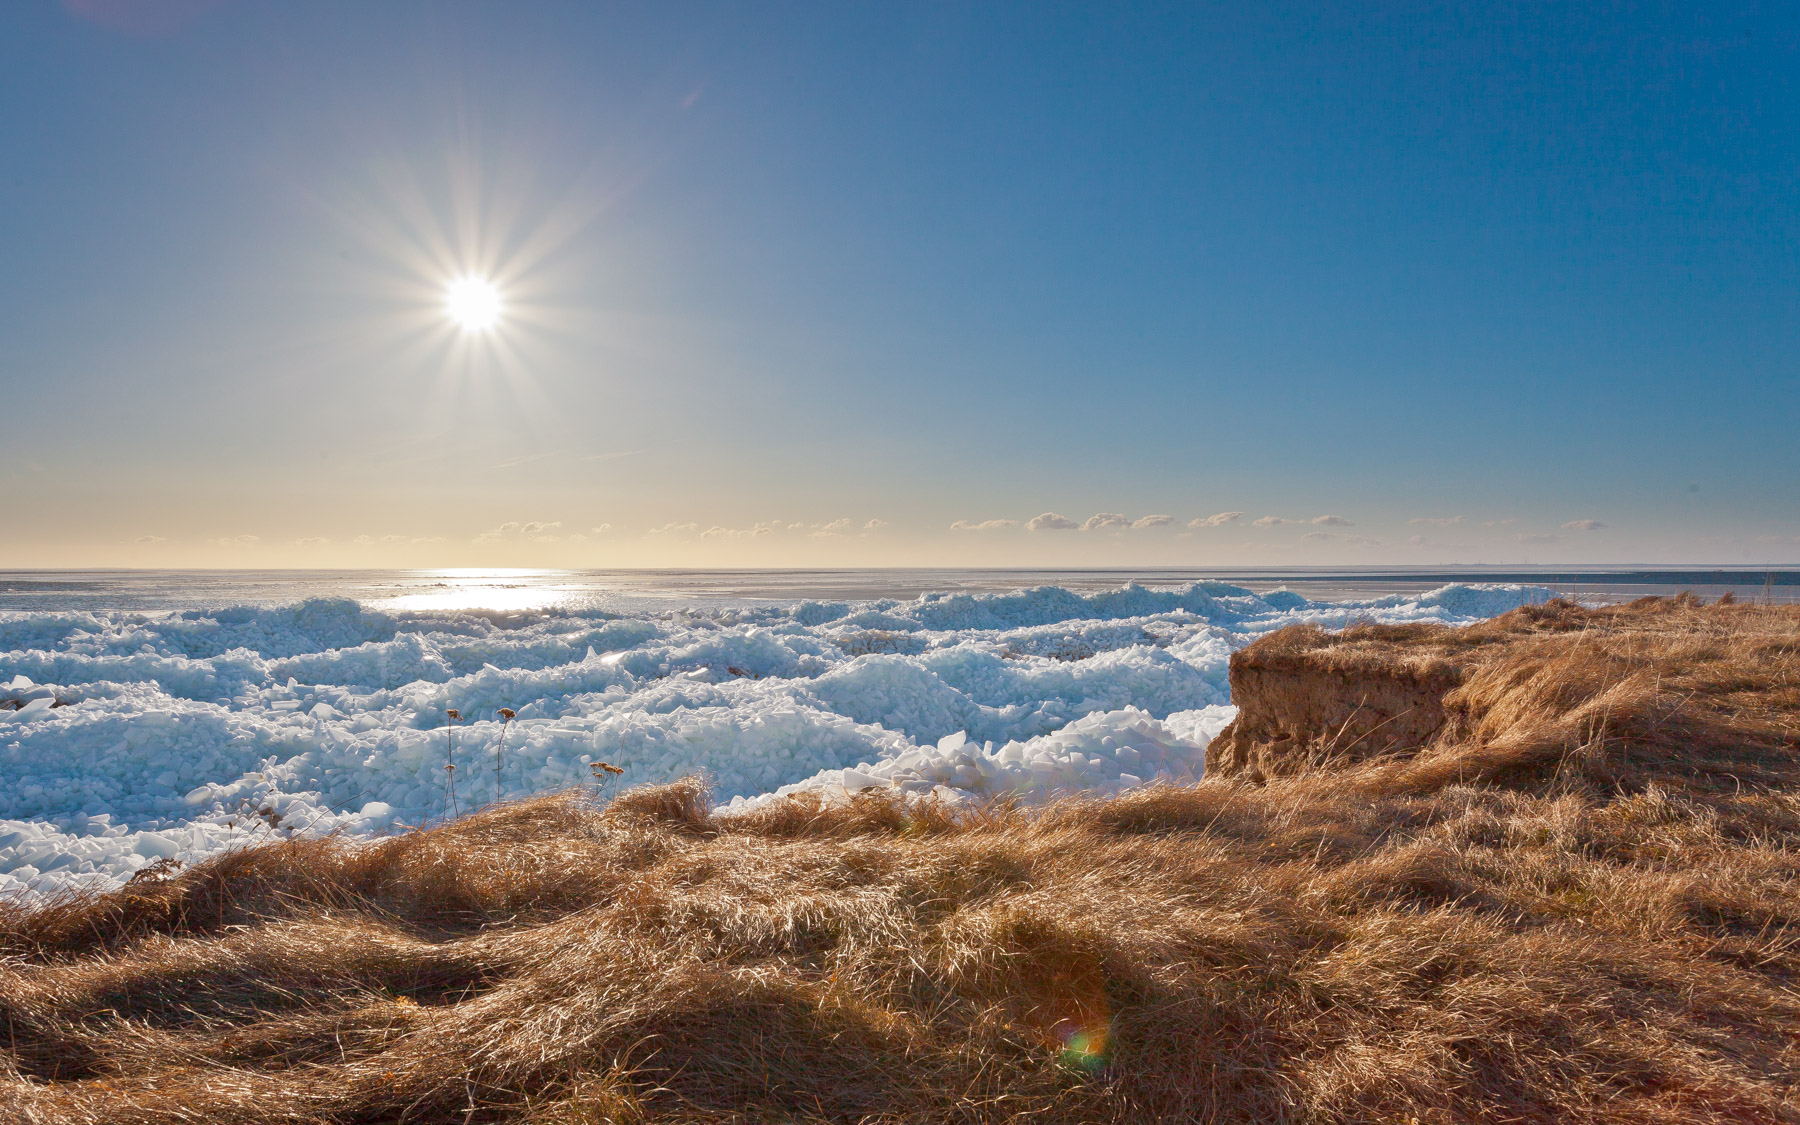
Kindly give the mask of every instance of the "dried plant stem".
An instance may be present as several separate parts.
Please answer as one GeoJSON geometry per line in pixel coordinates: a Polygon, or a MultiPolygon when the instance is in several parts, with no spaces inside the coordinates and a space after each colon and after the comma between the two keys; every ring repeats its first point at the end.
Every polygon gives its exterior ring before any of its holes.
{"type": "Polygon", "coordinates": [[[454,724],[460,717],[459,712],[454,708],[446,710],[447,757],[445,768],[447,777],[448,797],[452,816],[460,815],[455,792],[454,731],[454,724]]]}
{"type": "Polygon", "coordinates": [[[507,731],[511,721],[515,718],[515,713],[511,708],[499,708],[497,713],[502,721],[502,727],[496,748],[496,760],[495,764],[496,782],[496,800],[500,799],[502,795],[501,783],[504,751],[507,731]]]}

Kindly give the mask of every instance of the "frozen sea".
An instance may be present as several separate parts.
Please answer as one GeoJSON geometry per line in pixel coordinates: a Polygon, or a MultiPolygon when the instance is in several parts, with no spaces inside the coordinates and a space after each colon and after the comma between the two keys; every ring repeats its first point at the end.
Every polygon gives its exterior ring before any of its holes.
{"type": "Polygon", "coordinates": [[[1353,620],[1469,622],[1559,594],[1606,595],[1551,576],[1362,573],[901,571],[583,572],[489,570],[380,572],[0,572],[0,896],[38,895],[74,885],[115,885],[162,857],[188,861],[274,835],[390,832],[505,797],[594,782],[593,763],[616,765],[622,786],[704,773],[721,803],[740,808],[799,787],[837,794],[882,785],[958,799],[1009,793],[1028,800],[1074,791],[1110,793],[1156,780],[1197,780],[1207,743],[1229,719],[1227,657],[1255,637],[1299,621],[1338,627],[1353,620]]]}

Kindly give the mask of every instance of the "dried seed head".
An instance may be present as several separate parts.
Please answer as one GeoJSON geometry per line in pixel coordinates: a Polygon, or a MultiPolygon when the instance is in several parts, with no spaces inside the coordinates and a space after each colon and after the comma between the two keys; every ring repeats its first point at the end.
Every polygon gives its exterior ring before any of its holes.
{"type": "Polygon", "coordinates": [[[447,709],[446,713],[449,719],[453,721],[459,721],[461,717],[460,712],[456,709],[447,709]]]}
{"type": "Polygon", "coordinates": [[[498,708],[497,714],[505,721],[510,721],[514,718],[516,714],[514,710],[506,707],[498,708]]]}

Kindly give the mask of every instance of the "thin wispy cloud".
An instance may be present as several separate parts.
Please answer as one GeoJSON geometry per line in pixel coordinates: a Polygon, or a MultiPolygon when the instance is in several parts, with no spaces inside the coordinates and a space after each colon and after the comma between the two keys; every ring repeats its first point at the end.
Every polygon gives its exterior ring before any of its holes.
{"type": "Polygon", "coordinates": [[[1297,524],[1304,521],[1270,515],[1266,515],[1253,521],[1253,525],[1259,528],[1269,528],[1297,524]]]}
{"type": "MultiPolygon", "coordinates": [[[[1095,513],[1079,523],[1056,512],[1045,512],[1027,522],[1025,526],[1031,532],[1077,530],[1084,532],[1119,532],[1136,529],[1140,530],[1164,526],[1173,523],[1173,517],[1162,514],[1146,515],[1135,520],[1121,513],[1111,512],[1095,513]]],[[[992,530],[1015,525],[1011,520],[990,520],[977,524],[961,521],[951,524],[952,530],[992,530]]]]}
{"type": "Polygon", "coordinates": [[[305,547],[316,546],[329,544],[332,540],[324,537],[303,537],[293,540],[294,546],[305,547]]]}
{"type": "Polygon", "coordinates": [[[1327,514],[1313,518],[1310,522],[1316,525],[1349,527],[1354,526],[1353,522],[1346,518],[1335,514],[1327,514]]]}
{"type": "Polygon", "coordinates": [[[1188,528],[1195,530],[1226,525],[1241,520],[1245,513],[1241,511],[1225,511],[1206,517],[1198,517],[1188,522],[1188,528]]]}
{"type": "Polygon", "coordinates": [[[1578,519],[1568,521],[1561,525],[1565,530],[1582,531],[1598,531],[1608,527],[1605,523],[1596,519],[1578,519]]]}
{"type": "Polygon", "coordinates": [[[780,524],[758,524],[748,528],[737,529],[714,525],[701,533],[701,539],[739,539],[756,538],[772,534],[780,528],[780,524]]]}
{"type": "MultiPolygon", "coordinates": [[[[697,534],[701,540],[752,540],[780,534],[803,532],[814,538],[837,538],[851,535],[866,536],[888,525],[883,519],[870,519],[859,524],[853,519],[846,517],[822,523],[809,524],[802,521],[767,520],[745,527],[732,527],[711,524],[702,531],[699,524],[691,522],[674,522],[648,529],[647,535],[684,537],[697,534]]],[[[612,525],[602,525],[591,532],[597,536],[612,531],[612,525]]]]}
{"type": "Polygon", "coordinates": [[[976,522],[961,520],[953,522],[950,526],[951,531],[979,532],[1009,529],[1018,526],[1018,521],[1009,519],[992,519],[976,522]]]}
{"type": "Polygon", "coordinates": [[[166,537],[150,534],[137,537],[134,542],[140,544],[151,544],[165,542],[167,541],[166,537]]]}
{"type": "Polygon", "coordinates": [[[1408,524],[1447,527],[1454,526],[1464,522],[1464,517],[1460,515],[1446,517],[1414,517],[1408,520],[1408,524]]]}
{"type": "Polygon", "coordinates": [[[1318,531],[1312,531],[1302,535],[1301,540],[1318,543],[1329,542],[1354,547],[1374,547],[1383,545],[1381,540],[1363,535],[1318,531]]]}
{"type": "Polygon", "coordinates": [[[1562,537],[1554,534],[1546,533],[1520,533],[1513,536],[1514,540],[1522,544],[1533,545],[1551,544],[1561,541],[1562,537]]]}
{"type": "Polygon", "coordinates": [[[360,534],[354,538],[353,543],[360,546],[367,546],[379,544],[388,545],[418,545],[442,543],[447,540],[442,536],[421,537],[398,534],[389,534],[378,537],[367,534],[360,534]]]}
{"type": "Polygon", "coordinates": [[[490,466],[490,470],[502,470],[542,461],[557,456],[557,450],[536,454],[520,456],[508,459],[490,466]]]}
{"type": "Polygon", "coordinates": [[[564,537],[557,532],[562,526],[561,521],[508,521],[482,532],[473,539],[474,543],[491,543],[518,540],[555,542],[564,537]]]}
{"type": "Polygon", "coordinates": [[[242,534],[238,535],[206,540],[209,545],[224,547],[251,547],[261,542],[260,537],[252,534],[242,534]]]}

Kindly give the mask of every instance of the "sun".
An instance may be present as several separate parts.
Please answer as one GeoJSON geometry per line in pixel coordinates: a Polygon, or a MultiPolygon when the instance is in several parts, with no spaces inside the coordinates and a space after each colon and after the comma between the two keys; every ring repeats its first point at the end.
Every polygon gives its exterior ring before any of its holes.
{"type": "Polygon", "coordinates": [[[445,293],[445,312],[464,332],[479,333],[493,329],[499,322],[503,309],[501,295],[497,287],[485,277],[466,275],[453,280],[447,287],[445,293]]]}

